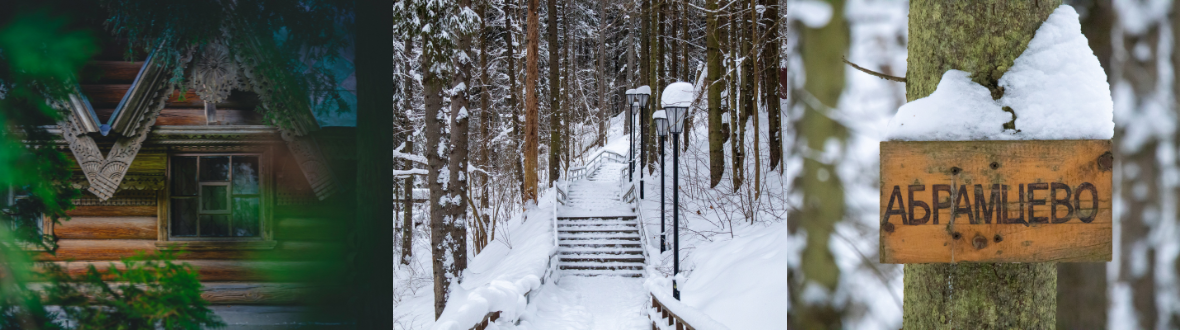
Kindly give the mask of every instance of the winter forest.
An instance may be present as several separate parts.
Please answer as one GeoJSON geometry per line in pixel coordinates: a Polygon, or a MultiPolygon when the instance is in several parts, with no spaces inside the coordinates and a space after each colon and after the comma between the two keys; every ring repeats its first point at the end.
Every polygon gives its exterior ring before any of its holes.
{"type": "Polygon", "coordinates": [[[40,0],[0,3],[0,329],[525,329],[1180,329],[1180,88],[1180,5],[1170,0],[225,0],[40,0]]]}

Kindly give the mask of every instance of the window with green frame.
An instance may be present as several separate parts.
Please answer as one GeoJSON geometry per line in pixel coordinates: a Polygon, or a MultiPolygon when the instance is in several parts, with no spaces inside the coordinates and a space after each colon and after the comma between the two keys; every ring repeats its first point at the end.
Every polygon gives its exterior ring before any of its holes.
{"type": "Polygon", "coordinates": [[[170,236],[177,238],[260,238],[262,234],[261,212],[262,196],[260,154],[219,154],[215,155],[178,155],[171,157],[170,176],[170,236]]]}

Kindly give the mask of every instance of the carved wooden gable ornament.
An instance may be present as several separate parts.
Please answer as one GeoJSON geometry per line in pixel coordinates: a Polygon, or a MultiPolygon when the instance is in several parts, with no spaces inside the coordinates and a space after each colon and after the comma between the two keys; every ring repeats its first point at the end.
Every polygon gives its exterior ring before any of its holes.
{"type": "MultiPolygon", "coordinates": [[[[176,86],[170,81],[172,68],[162,66],[153,53],[148,58],[106,125],[100,123],[88,100],[79,92],[62,105],[67,115],[59,124],[63,138],[68,144],[89,183],[87,190],[104,201],[114,196],[132,163],[176,86]],[[108,134],[114,133],[118,138],[105,157],[92,137],[92,133],[108,134]]],[[[206,103],[206,115],[212,115],[214,103],[224,99],[231,89],[251,90],[260,94],[267,92],[261,84],[254,84],[253,67],[258,62],[228,55],[224,45],[214,41],[197,56],[184,56],[181,66],[193,61],[191,86],[206,103]]],[[[309,108],[305,113],[294,111],[276,112],[280,115],[288,113],[313,119],[297,121],[305,124],[288,127],[276,125],[296,161],[319,199],[325,200],[338,190],[334,174],[315,140],[307,134],[319,129],[309,108]]]]}

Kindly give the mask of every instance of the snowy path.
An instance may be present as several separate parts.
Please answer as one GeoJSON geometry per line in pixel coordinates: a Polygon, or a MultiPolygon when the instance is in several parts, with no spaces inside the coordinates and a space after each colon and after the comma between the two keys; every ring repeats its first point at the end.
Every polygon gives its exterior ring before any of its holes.
{"type": "Polygon", "coordinates": [[[558,227],[561,277],[554,284],[544,286],[537,297],[535,318],[529,321],[532,329],[611,330],[646,329],[650,325],[645,313],[649,300],[643,281],[644,260],[636,217],[630,205],[620,200],[619,174],[626,164],[606,163],[584,180],[572,182],[569,188],[569,200],[565,207],[559,208],[558,227]]]}
{"type": "Polygon", "coordinates": [[[581,277],[567,276],[560,279],[556,286],[546,286],[536,300],[537,309],[536,319],[531,321],[534,329],[571,330],[615,330],[646,329],[650,326],[644,312],[649,301],[641,278],[605,277],[581,277]]]}

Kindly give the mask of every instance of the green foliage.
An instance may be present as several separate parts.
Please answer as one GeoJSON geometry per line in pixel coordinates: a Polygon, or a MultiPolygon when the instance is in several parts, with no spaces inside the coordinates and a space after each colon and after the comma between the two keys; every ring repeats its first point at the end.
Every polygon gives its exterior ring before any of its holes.
{"type": "Polygon", "coordinates": [[[47,272],[37,275],[28,251],[54,251],[53,242],[41,234],[38,227],[42,214],[58,221],[72,205],[70,200],[78,196],[79,192],[63,184],[70,176],[69,158],[52,145],[54,137],[41,126],[54,124],[62,117],[55,105],[77,89],[77,74],[97,49],[94,37],[86,31],[69,30],[66,18],[40,11],[11,15],[15,18],[0,28],[0,198],[0,318],[0,329],[47,329],[84,328],[144,329],[148,328],[189,329],[224,325],[208,309],[200,296],[200,285],[191,266],[172,264],[170,254],[158,260],[141,256],[124,260],[128,268],[103,274],[92,267],[84,276],[72,277],[62,269],[50,265],[47,272]],[[42,292],[28,286],[31,281],[48,281],[48,286],[42,292]],[[24,195],[10,206],[10,187],[24,195]],[[58,305],[63,308],[61,313],[48,311],[45,305],[58,305]],[[102,281],[105,276],[118,283],[102,281]],[[68,328],[63,320],[71,320],[68,328]]]}
{"type": "Polygon", "coordinates": [[[313,107],[317,109],[335,108],[339,111],[350,108],[339,93],[333,73],[321,67],[306,65],[330,58],[351,42],[352,1],[344,0],[164,0],[152,1],[130,0],[102,0],[103,5],[112,14],[105,23],[114,35],[129,39],[128,55],[136,48],[148,50],[157,49],[163,66],[174,67],[173,82],[182,83],[185,78],[185,64],[193,53],[197,54],[212,42],[219,41],[227,45],[231,54],[244,69],[253,73],[252,81],[266,107],[261,109],[266,119],[286,128],[304,129],[316,123],[304,110],[311,108],[313,100],[319,103],[334,103],[336,107],[313,107]]]}
{"type": "Polygon", "coordinates": [[[122,259],[126,269],[119,270],[112,264],[104,274],[91,264],[86,273],[77,277],[71,277],[62,267],[49,266],[46,275],[53,284],[45,290],[48,304],[62,306],[62,316],[86,328],[105,329],[195,329],[226,326],[208,307],[208,303],[200,298],[201,286],[194,268],[186,263],[182,264],[173,263],[173,253],[163,253],[149,258],[141,253],[137,256],[122,259]]]}

